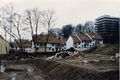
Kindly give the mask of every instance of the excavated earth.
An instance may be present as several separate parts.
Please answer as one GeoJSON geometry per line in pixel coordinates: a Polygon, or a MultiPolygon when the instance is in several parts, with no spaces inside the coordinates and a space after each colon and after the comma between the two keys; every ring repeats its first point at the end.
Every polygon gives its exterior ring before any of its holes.
{"type": "Polygon", "coordinates": [[[118,66],[114,68],[109,68],[107,65],[105,69],[101,68],[97,69],[98,68],[93,65],[87,64],[82,63],[78,65],[69,63],[63,61],[57,60],[59,61],[55,60],[39,59],[25,59],[21,60],[2,60],[2,64],[6,64],[6,67],[5,72],[1,73],[0,74],[0,80],[119,80],[119,71],[118,66]],[[109,69],[106,68],[108,67],[109,69]]]}

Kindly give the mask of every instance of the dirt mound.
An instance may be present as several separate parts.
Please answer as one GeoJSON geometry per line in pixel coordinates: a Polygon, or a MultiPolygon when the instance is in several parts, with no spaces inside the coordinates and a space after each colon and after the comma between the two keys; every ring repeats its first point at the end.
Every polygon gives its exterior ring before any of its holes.
{"type": "MultiPolygon", "coordinates": [[[[12,66],[19,64],[19,68],[21,64],[22,65],[28,65],[32,68],[33,68],[34,71],[33,74],[28,74],[22,73],[18,75],[17,75],[16,79],[19,80],[118,80],[119,78],[118,79],[119,75],[119,70],[107,71],[97,71],[93,69],[89,69],[84,67],[82,67],[75,65],[70,64],[61,62],[48,60],[42,59],[34,59],[36,60],[28,59],[30,60],[21,61],[19,60],[9,61],[7,65],[9,64],[10,65],[14,65],[12,66]],[[38,78],[40,77],[43,79],[38,78]],[[35,79],[36,78],[38,79],[35,79]]],[[[2,74],[0,78],[2,79],[3,78],[3,80],[8,80],[2,77],[4,77],[4,74],[3,76],[2,74]]],[[[6,73],[5,76],[9,75],[10,74],[6,73]]]]}
{"type": "Polygon", "coordinates": [[[95,79],[100,80],[118,80],[118,76],[119,72],[117,69],[117,71],[113,71],[101,72],[95,70],[89,69],[83,67],[79,67],[74,65],[67,64],[54,61],[41,60],[40,59],[39,64],[37,64],[38,62],[36,61],[35,65],[38,69],[43,70],[41,71],[45,74],[43,75],[47,75],[51,77],[51,80],[97,80],[95,79]],[[109,76],[109,75],[113,75],[114,76],[109,76]]]}

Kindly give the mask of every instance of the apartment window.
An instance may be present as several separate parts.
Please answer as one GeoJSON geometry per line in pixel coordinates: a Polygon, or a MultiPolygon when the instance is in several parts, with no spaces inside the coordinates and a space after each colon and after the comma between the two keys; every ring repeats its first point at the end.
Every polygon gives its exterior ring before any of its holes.
{"type": "Polygon", "coordinates": [[[51,50],[51,48],[48,49],[51,50]]]}

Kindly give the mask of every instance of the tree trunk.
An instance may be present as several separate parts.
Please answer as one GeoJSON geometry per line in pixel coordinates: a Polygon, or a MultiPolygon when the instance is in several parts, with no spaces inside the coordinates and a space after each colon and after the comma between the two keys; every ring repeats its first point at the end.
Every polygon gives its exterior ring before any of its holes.
{"type": "Polygon", "coordinates": [[[45,51],[44,51],[46,54],[46,50],[49,37],[49,33],[48,33],[45,44],[45,51]]]}

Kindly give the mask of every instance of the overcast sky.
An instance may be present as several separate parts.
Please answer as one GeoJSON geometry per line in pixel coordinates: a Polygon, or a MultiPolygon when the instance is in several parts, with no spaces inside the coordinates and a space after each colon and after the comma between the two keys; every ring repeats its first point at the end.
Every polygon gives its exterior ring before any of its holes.
{"type": "Polygon", "coordinates": [[[45,10],[43,9],[54,9],[56,13],[57,21],[56,20],[56,25],[60,26],[59,27],[65,24],[74,24],[83,23],[88,20],[94,20],[96,17],[107,14],[109,15],[116,16],[120,16],[120,0],[0,0],[0,7],[6,5],[4,4],[13,3],[14,5],[14,6],[17,10],[18,11],[24,11],[26,9],[39,7],[38,8],[45,10]]]}
{"type": "Polygon", "coordinates": [[[115,16],[119,17],[120,15],[120,0],[0,0],[0,7],[4,6],[6,4],[10,3],[14,4],[14,8],[15,7],[17,11],[22,12],[26,9],[33,8],[37,8],[37,7],[42,10],[50,9],[54,9],[56,13],[56,15],[55,15],[57,19],[56,24],[57,27],[61,27],[66,24],[73,24],[75,25],[79,23],[86,23],[84,22],[90,20],[94,21],[95,19],[96,18],[102,15],[108,15],[115,16]]]}

